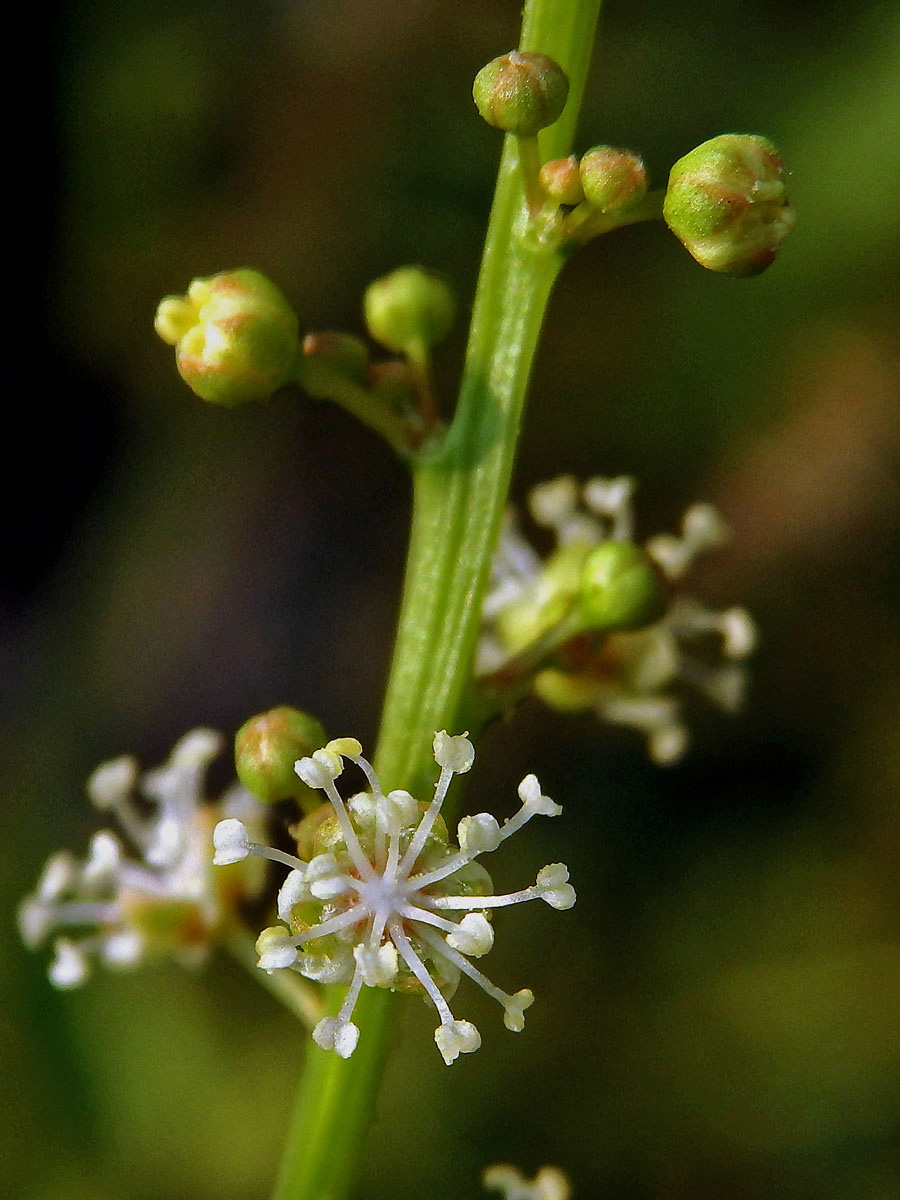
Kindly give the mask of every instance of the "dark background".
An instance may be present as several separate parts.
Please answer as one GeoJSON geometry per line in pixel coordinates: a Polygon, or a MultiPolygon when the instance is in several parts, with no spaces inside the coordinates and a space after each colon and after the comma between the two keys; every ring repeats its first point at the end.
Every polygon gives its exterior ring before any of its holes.
{"type": "MultiPolygon", "coordinates": [[[[474,1196],[486,1162],[560,1163],[582,1200],[893,1200],[900,1195],[900,749],[898,305],[900,18],[890,3],[607,3],[578,145],[603,141],[641,150],[658,185],[677,156],[719,131],[761,131],[777,142],[791,171],[798,225],[770,273],[749,282],[704,273],[661,226],[630,228],[590,246],[567,267],[549,309],[513,493],[561,472],[638,475],[642,533],[672,528],[695,497],[716,501],[734,526],[734,543],[698,572],[698,589],[715,604],[746,603],[763,631],[748,710],[734,722],[697,711],[693,753],[676,769],[652,769],[636,736],[529,707],[484,739],[467,803],[504,815],[521,775],[534,769],[567,813],[496,864],[497,887],[518,886],[542,862],[565,858],[580,892],[574,912],[505,913],[488,970],[501,984],[533,986],[538,998],[521,1039],[508,1036],[488,1003],[467,993],[485,1048],[446,1071],[432,1047],[430,1013],[408,1003],[357,1195],[363,1200],[474,1196]]],[[[305,1036],[238,968],[219,960],[200,976],[163,966],[57,995],[14,936],[12,908],[54,848],[84,849],[95,824],[82,783],[97,761],[128,750],[154,765],[183,731],[202,722],[232,732],[247,714],[283,701],[314,709],[332,732],[373,741],[405,551],[408,480],[389,452],[337,410],[286,392],[266,406],[224,412],[194,400],[151,328],[156,301],[198,275],[249,264],[264,270],[294,301],[304,329],[359,328],[364,285],[393,266],[418,261],[444,271],[469,305],[500,142],[476,117],[468,93],[478,67],[517,41],[517,4],[279,0],[94,1],[29,14],[40,50],[10,122],[6,469],[3,474],[0,660],[4,707],[2,892],[6,949],[0,958],[1,1150],[10,1195],[37,1200],[248,1200],[268,1194],[305,1036]]],[[[449,405],[464,344],[464,323],[438,354],[438,382],[449,405]]]]}

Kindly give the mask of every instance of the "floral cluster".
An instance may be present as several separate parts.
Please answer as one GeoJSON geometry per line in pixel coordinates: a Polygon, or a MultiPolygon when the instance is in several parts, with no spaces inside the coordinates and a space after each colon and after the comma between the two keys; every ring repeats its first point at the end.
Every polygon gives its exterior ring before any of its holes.
{"type": "Polygon", "coordinates": [[[260,892],[265,876],[262,863],[239,868],[226,875],[213,870],[210,842],[213,827],[222,817],[240,817],[247,827],[262,835],[264,810],[242,786],[235,784],[214,804],[204,798],[206,768],[224,747],[221,735],[209,729],[196,729],[179,740],[165,764],[140,776],[137,762],[127,755],[100,765],[89,778],[86,791],[95,807],[113,817],[132,848],[128,851],[117,833],[104,829],[94,835],[83,862],[67,851],[56,852],[45,864],[34,891],[18,907],[21,937],[30,948],[37,948],[52,938],[54,954],[49,970],[50,981],[58,988],[74,988],[85,981],[95,960],[110,968],[130,969],[153,957],[168,955],[187,965],[202,961],[232,923],[238,904],[260,892]]]}
{"type": "Polygon", "coordinates": [[[713,506],[696,503],[685,512],[680,535],[657,535],[639,547],[634,543],[633,480],[627,477],[591,479],[581,488],[572,476],[564,476],[535,487],[528,500],[533,522],[551,531],[556,545],[544,560],[520,531],[514,513],[507,514],[483,610],[483,626],[475,669],[487,692],[517,694],[529,688],[551,706],[566,711],[593,710],[605,721],[634,728],[647,737],[650,756],[661,765],[677,761],[687,749],[688,733],[683,714],[685,688],[698,691],[727,713],[740,707],[746,683],[743,661],[755,646],[755,627],[748,613],[741,607],[715,612],[677,587],[697,557],[725,542],[729,530],[713,506]]]}
{"type": "Polygon", "coordinates": [[[298,856],[255,843],[246,825],[236,817],[221,821],[214,831],[215,862],[226,866],[257,855],[291,868],[277,896],[280,924],[263,930],[258,940],[259,967],[269,972],[290,970],[320,982],[348,986],[339,1014],[320,1019],[312,1035],[318,1045],[347,1058],[356,1047],[360,1031],[350,1018],[363,985],[426,995],[439,1015],[435,1041],[446,1063],[481,1046],[480,1034],[472,1022],[455,1018],[448,1003],[463,973],[501,1004],[507,1029],[521,1031],[534,994],[526,988],[509,995],[493,984],[470,960],[489,952],[494,936],[489,914],[495,908],[539,898],[558,910],[572,907],[576,898],[563,863],[541,868],[533,885],[508,895],[495,895],[489,874],[476,859],[493,851],[535,815],[556,816],[562,809],[542,792],[535,775],[528,775],[517,788],[522,807],[501,826],[488,812],[462,818],[458,826],[458,848],[452,845],[440,814],[452,777],[471,770],[475,750],[467,737],[438,732],[434,739],[434,756],[440,770],[431,802],[421,804],[406,790],[383,791],[376,773],[353,738],[336,739],[296,763],[296,772],[306,785],[322,790],[329,801],[296,827],[298,856]],[[368,787],[345,801],[334,784],[348,760],[362,771],[368,787]]]}

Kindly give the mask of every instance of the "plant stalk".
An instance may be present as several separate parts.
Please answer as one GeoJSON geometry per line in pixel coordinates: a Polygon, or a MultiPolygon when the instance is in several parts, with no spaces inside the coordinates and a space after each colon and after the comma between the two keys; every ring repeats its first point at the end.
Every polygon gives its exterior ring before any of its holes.
{"type": "MultiPolygon", "coordinates": [[[[432,739],[437,729],[457,733],[458,714],[471,672],[478,631],[481,602],[507,496],[526,391],[550,291],[564,261],[559,251],[536,239],[530,226],[514,136],[505,140],[477,290],[458,405],[446,438],[436,450],[419,455],[413,464],[413,517],[404,593],[375,761],[383,786],[424,794],[433,776],[432,739]]],[[[274,1200],[346,1200],[371,1119],[390,1026],[391,994],[364,988],[353,1017],[360,1030],[359,1046],[348,1061],[310,1045],[274,1200]]],[[[545,53],[558,61],[570,78],[569,104],[559,121],[539,136],[543,158],[559,158],[569,152],[582,97],[601,0],[529,0],[525,8],[520,48],[545,53]]],[[[326,995],[327,1012],[336,1012],[342,995],[326,995]]]]}

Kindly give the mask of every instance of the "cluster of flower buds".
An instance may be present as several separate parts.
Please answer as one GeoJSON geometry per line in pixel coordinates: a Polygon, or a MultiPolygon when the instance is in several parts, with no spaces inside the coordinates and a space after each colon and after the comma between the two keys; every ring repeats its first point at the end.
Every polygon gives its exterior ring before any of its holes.
{"type": "Polygon", "coordinates": [[[519,138],[519,163],[532,218],[539,224],[541,240],[573,245],[626,224],[661,217],[699,263],[711,270],[739,274],[756,274],[770,264],[795,221],[786,197],[784,165],[769,140],[755,135],[725,134],[703,143],[674,164],[666,189],[648,194],[645,164],[632,150],[598,144],[584,154],[542,162],[537,143],[537,133],[557,120],[565,107],[569,82],[560,65],[543,54],[515,50],[492,61],[477,74],[472,94],[479,112],[487,123],[519,138]]]}
{"type": "Polygon", "coordinates": [[[452,291],[444,280],[418,266],[403,267],[372,283],[364,295],[364,315],[371,337],[401,358],[372,364],[366,343],[351,334],[329,331],[299,337],[297,317],[280,291],[261,274],[248,268],[192,281],[185,296],[167,296],[158,307],[154,326],[162,339],[175,347],[178,371],[194,392],[207,401],[230,406],[253,400],[265,400],[286,383],[298,383],[311,397],[336,401],[383,436],[402,453],[416,449],[440,423],[431,393],[429,355],[432,348],[449,334],[457,311],[452,291]]]}
{"type": "Polygon", "coordinates": [[[591,479],[581,490],[573,477],[565,476],[534,488],[528,502],[535,523],[552,531],[557,545],[543,561],[508,514],[501,537],[484,606],[476,673],[492,697],[517,696],[529,688],[551,706],[564,711],[593,710],[606,721],[635,728],[647,736],[650,755],[658,763],[672,763],[682,756],[689,740],[683,717],[684,685],[702,692],[725,711],[734,711],[741,702],[746,677],[741,662],[752,650],[756,635],[751,618],[741,607],[715,613],[676,587],[698,555],[725,542],[728,529],[710,505],[696,504],[684,514],[681,536],[660,535],[639,545],[634,541],[633,480],[627,477],[591,479]]]}
{"type": "Polygon", "coordinates": [[[296,763],[296,773],[307,786],[323,791],[328,801],[296,826],[297,856],[257,843],[243,821],[230,817],[214,829],[215,863],[228,866],[257,855],[290,868],[277,897],[280,924],[263,930],[258,939],[259,967],[270,973],[289,969],[318,982],[347,985],[346,997],[337,1016],[322,1018],[312,1034],[318,1046],[349,1058],[360,1034],[351,1017],[362,986],[379,987],[427,996],[440,1016],[434,1039],[446,1063],[481,1046],[481,1037],[472,1022],[455,1018],[448,1003],[463,973],[501,1004],[507,1029],[521,1031],[534,994],[526,988],[509,995],[497,987],[469,961],[488,952],[493,944],[492,909],[538,898],[559,910],[573,906],[576,897],[563,863],[542,867],[533,885],[507,895],[494,895],[490,876],[476,859],[493,851],[535,815],[556,816],[562,809],[543,793],[533,774],[519,784],[520,810],[501,826],[488,812],[463,818],[458,825],[458,847],[452,846],[440,812],[453,776],[470,771],[475,753],[469,738],[440,732],[434,737],[434,755],[440,771],[431,803],[421,804],[406,790],[385,792],[355,738],[335,739],[296,763]],[[347,760],[360,768],[368,787],[345,801],[335,786],[347,760]]]}
{"type": "Polygon", "coordinates": [[[570,1200],[571,1190],[568,1178],[559,1168],[546,1166],[539,1169],[533,1180],[528,1180],[517,1167],[504,1164],[498,1164],[485,1169],[482,1179],[485,1189],[501,1194],[503,1200],[570,1200]]]}
{"type": "Polygon", "coordinates": [[[243,864],[224,874],[212,870],[211,830],[222,818],[238,818],[259,837],[263,832],[265,811],[239,783],[234,785],[214,804],[204,798],[204,782],[208,764],[223,750],[223,737],[209,729],[197,729],[179,740],[165,765],[140,776],[135,759],[125,756],[100,765],[87,782],[88,795],[96,808],[113,816],[134,851],[129,853],[116,833],[104,829],[93,836],[86,859],[81,863],[67,851],[56,852],[46,863],[34,892],[21,902],[18,913],[21,938],[33,949],[53,938],[54,957],[49,968],[50,981],[59,988],[78,987],[87,977],[94,959],[111,968],[130,969],[153,957],[169,956],[185,964],[199,963],[230,928],[243,901],[259,894],[266,875],[261,863],[243,864]]]}

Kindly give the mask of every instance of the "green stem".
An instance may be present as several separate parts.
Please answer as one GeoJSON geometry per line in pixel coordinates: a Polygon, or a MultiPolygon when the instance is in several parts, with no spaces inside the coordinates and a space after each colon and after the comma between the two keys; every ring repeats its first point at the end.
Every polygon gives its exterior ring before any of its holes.
{"type": "MultiPolygon", "coordinates": [[[[530,227],[514,138],[506,137],[473,312],[468,349],[456,414],[446,439],[433,451],[413,461],[413,518],[404,595],[375,762],[384,787],[418,790],[433,777],[432,736],[443,727],[456,733],[462,699],[468,682],[478,633],[480,606],[507,494],[528,380],[550,291],[564,259],[536,237],[530,227]]],[[[348,1195],[371,1115],[389,1029],[390,994],[365,988],[353,1016],[361,1034],[355,1054],[347,1060],[310,1048],[274,1200],[341,1200],[348,1195]]],[[[581,102],[601,0],[529,0],[525,7],[521,47],[550,55],[563,66],[570,78],[569,102],[561,119],[540,136],[544,158],[562,157],[568,152],[581,102]]],[[[340,995],[328,995],[329,1011],[337,1011],[340,995]]]]}

